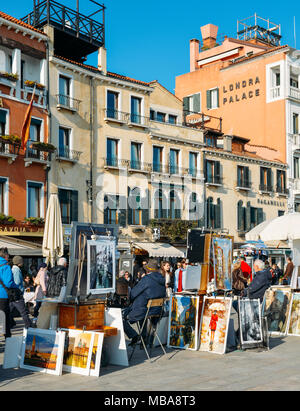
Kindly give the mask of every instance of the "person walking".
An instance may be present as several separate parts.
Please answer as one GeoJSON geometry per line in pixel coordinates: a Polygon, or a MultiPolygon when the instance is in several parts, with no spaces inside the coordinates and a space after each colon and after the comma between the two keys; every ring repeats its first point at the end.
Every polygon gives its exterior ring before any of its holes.
{"type": "Polygon", "coordinates": [[[10,266],[8,263],[9,257],[8,248],[1,248],[0,251],[0,308],[5,314],[5,323],[6,327],[5,338],[11,337],[11,328],[10,313],[10,309],[8,295],[5,288],[19,288],[15,283],[14,284],[12,271],[10,266]]]}
{"type": "Polygon", "coordinates": [[[34,299],[36,303],[34,308],[33,317],[33,323],[35,324],[37,323],[37,319],[42,302],[41,300],[47,295],[47,285],[48,281],[47,268],[47,264],[45,263],[41,263],[38,269],[38,271],[37,276],[36,276],[34,281],[36,286],[35,292],[34,299]]]}
{"type": "Polygon", "coordinates": [[[187,263],[185,259],[184,259],[182,260],[181,261],[181,266],[175,271],[174,286],[174,292],[182,292],[183,290],[183,285],[185,278],[186,273],[187,263]]]}
{"type": "Polygon", "coordinates": [[[164,278],[165,278],[166,294],[167,297],[170,298],[172,291],[172,286],[171,288],[172,280],[172,275],[170,270],[171,268],[170,263],[167,261],[162,261],[160,267],[161,265],[161,267],[160,271],[164,278]]]}
{"type": "Polygon", "coordinates": [[[282,279],[283,286],[284,285],[290,285],[291,281],[292,273],[293,275],[294,265],[291,257],[288,257],[287,260],[287,265],[285,269],[284,275],[282,279]]]}

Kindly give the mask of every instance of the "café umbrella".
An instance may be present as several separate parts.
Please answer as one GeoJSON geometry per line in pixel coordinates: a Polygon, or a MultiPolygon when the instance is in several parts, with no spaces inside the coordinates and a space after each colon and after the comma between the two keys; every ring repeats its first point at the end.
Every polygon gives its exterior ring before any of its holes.
{"type": "Polygon", "coordinates": [[[60,206],[57,194],[53,192],[50,196],[49,202],[46,215],[44,233],[43,242],[42,246],[43,256],[46,257],[46,263],[50,263],[53,268],[55,263],[55,259],[63,255],[63,249],[64,245],[63,240],[63,231],[60,206]]]}

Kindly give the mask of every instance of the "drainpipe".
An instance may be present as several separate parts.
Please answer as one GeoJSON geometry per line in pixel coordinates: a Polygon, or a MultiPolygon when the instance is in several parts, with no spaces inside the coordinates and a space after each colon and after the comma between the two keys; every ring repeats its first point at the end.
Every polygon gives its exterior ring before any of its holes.
{"type": "MultiPolygon", "coordinates": [[[[49,39],[47,39],[46,46],[46,58],[47,64],[46,62],[47,78],[47,85],[46,94],[47,92],[46,99],[46,108],[48,116],[48,143],[50,143],[51,137],[51,130],[52,130],[51,125],[51,121],[50,100],[50,81],[49,64],[50,66],[49,57],[49,39]]],[[[47,199],[46,203],[46,208],[48,207],[49,197],[49,174],[50,168],[46,168],[46,199],[47,199]]],[[[54,152],[50,154],[53,156],[54,152]]],[[[53,158],[50,159],[53,161],[53,158]]]]}
{"type": "Polygon", "coordinates": [[[90,174],[88,186],[88,199],[90,206],[90,223],[93,223],[93,214],[94,216],[93,209],[93,164],[94,142],[94,117],[93,113],[94,93],[94,88],[93,77],[90,77],[90,174]]]}

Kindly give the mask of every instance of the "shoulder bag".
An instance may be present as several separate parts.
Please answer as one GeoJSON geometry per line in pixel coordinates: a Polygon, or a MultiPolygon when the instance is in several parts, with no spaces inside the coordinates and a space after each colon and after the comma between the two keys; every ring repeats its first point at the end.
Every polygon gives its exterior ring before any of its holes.
{"type": "MultiPolygon", "coordinates": [[[[21,300],[23,298],[23,294],[19,288],[7,288],[4,284],[2,280],[0,278],[0,283],[3,287],[7,293],[9,302],[13,302],[21,300]]],[[[1,267],[8,264],[2,264],[0,267],[1,267]]]]}

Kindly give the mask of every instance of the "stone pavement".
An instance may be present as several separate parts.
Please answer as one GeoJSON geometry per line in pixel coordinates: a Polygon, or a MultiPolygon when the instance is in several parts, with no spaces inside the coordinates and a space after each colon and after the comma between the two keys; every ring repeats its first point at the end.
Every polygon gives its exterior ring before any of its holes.
{"type": "MultiPolygon", "coordinates": [[[[287,337],[270,338],[270,351],[251,350],[241,351],[232,351],[224,355],[185,350],[176,350],[167,349],[167,356],[160,356],[162,350],[158,347],[153,350],[153,362],[147,361],[144,351],[137,347],[129,367],[110,366],[102,367],[100,377],[88,377],[75,374],[65,373],[61,376],[56,376],[20,369],[2,370],[4,351],[4,338],[0,336],[0,391],[167,391],[236,390],[241,391],[248,390],[253,391],[268,390],[300,390],[300,337],[287,337]]],[[[13,335],[20,335],[22,331],[22,323],[19,318],[17,325],[13,330],[13,335]]]]}

